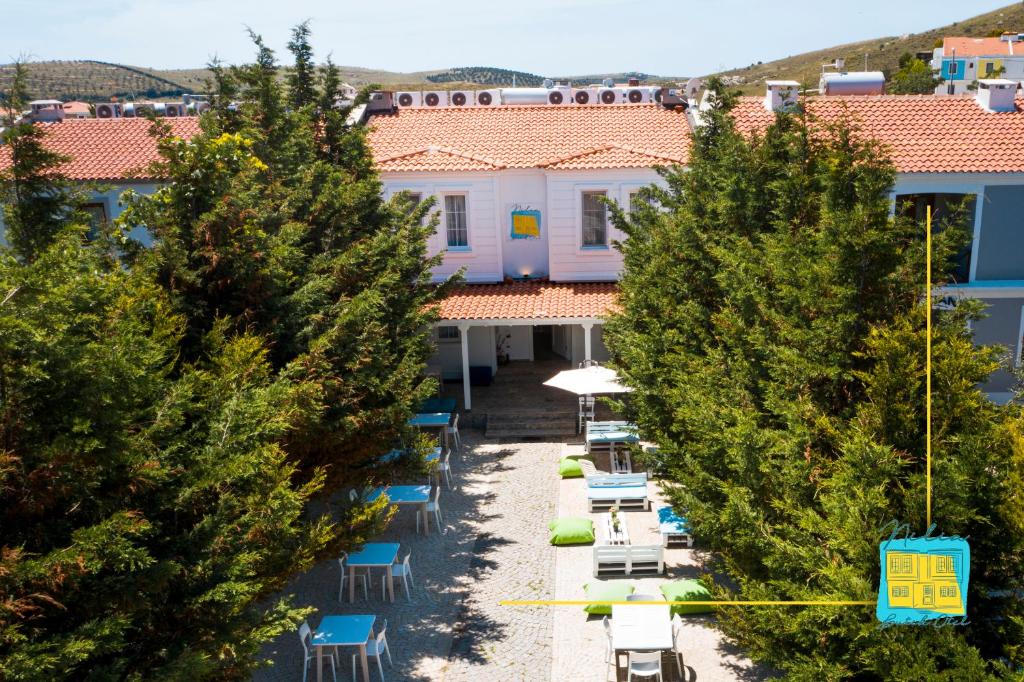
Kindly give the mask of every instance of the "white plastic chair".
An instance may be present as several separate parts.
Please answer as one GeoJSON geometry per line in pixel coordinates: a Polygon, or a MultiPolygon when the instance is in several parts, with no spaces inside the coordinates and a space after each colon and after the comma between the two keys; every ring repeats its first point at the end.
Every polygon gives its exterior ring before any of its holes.
{"type": "Polygon", "coordinates": [[[682,642],[682,627],[683,623],[679,614],[675,614],[672,619],[673,653],[677,663],[680,679],[685,679],[683,671],[683,667],[684,663],[683,659],[682,642]]]}
{"type": "MultiPolygon", "coordinates": [[[[394,563],[391,567],[393,579],[401,577],[407,597],[407,600],[411,602],[410,583],[414,584],[410,563],[411,550],[406,553],[403,559],[399,562],[394,563]]],[[[382,582],[382,600],[384,600],[386,595],[386,578],[382,582]]]]}
{"type": "Polygon", "coordinates": [[[444,455],[438,466],[438,476],[439,478],[438,483],[440,486],[440,477],[443,475],[450,490],[453,487],[450,460],[451,453],[450,448],[444,455]]]}
{"type": "MultiPolygon", "coordinates": [[[[428,501],[426,508],[426,513],[434,515],[439,534],[442,532],[442,516],[439,504],[439,500],[441,489],[439,485],[434,490],[434,496],[432,500],[428,501]]],[[[417,511],[416,520],[416,524],[417,532],[419,532],[421,511],[417,511]]],[[[426,518],[423,522],[426,523],[426,518]]]]}
{"type": "Polygon", "coordinates": [[[578,415],[578,433],[582,433],[586,422],[595,420],[595,409],[596,401],[594,397],[590,396],[580,396],[578,399],[579,408],[578,415]]]}
{"type": "MultiPolygon", "coordinates": [[[[371,636],[366,643],[366,651],[368,659],[375,658],[378,666],[381,682],[385,682],[381,657],[382,653],[386,654],[389,662],[389,667],[394,667],[386,637],[387,620],[384,620],[380,631],[375,637],[371,636]]],[[[352,654],[352,674],[353,682],[356,680],[356,672],[357,658],[358,654],[352,654]]]]}
{"type": "Polygon", "coordinates": [[[457,448],[461,448],[461,439],[458,427],[459,417],[459,413],[456,411],[450,424],[446,427],[449,441],[452,444],[457,448]]]}
{"type": "MultiPolygon", "coordinates": [[[[346,563],[348,554],[343,552],[338,561],[340,572],[339,588],[338,601],[342,603],[345,584],[348,579],[348,573],[346,563]]],[[[355,578],[362,581],[364,596],[368,601],[368,591],[369,569],[367,569],[365,574],[361,572],[356,572],[355,578]]]]}
{"type": "MultiPolygon", "coordinates": [[[[303,675],[303,682],[306,682],[310,662],[316,660],[316,653],[313,649],[312,644],[312,633],[309,624],[304,621],[299,628],[299,634],[304,654],[303,675]]],[[[337,678],[335,662],[336,647],[332,647],[332,651],[328,653],[327,657],[331,665],[332,676],[335,682],[337,682],[337,678]]]]}
{"type": "Polygon", "coordinates": [[[634,676],[643,677],[657,677],[659,682],[663,682],[661,663],[661,651],[647,652],[642,652],[630,651],[628,654],[628,659],[627,682],[631,682],[634,676]]]}

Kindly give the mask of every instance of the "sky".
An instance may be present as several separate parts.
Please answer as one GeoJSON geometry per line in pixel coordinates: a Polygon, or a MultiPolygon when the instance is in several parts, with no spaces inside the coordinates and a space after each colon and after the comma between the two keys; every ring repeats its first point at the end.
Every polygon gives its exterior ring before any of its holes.
{"type": "Polygon", "coordinates": [[[319,60],[330,53],[336,64],[406,72],[461,66],[493,66],[551,76],[630,71],[676,76],[699,75],[859,40],[919,32],[1008,5],[1008,0],[859,0],[855,3],[796,0],[514,0],[498,3],[487,0],[301,0],[271,3],[249,0],[0,0],[0,63],[24,56],[31,60],[92,59],[153,68],[199,68],[216,56],[228,64],[250,61],[253,51],[245,31],[250,26],[284,59],[290,27],[309,18],[319,60]]]}

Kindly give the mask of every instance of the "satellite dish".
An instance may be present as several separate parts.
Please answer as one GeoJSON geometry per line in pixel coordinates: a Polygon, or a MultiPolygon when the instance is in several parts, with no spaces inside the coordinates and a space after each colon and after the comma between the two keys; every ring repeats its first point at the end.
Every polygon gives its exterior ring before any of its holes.
{"type": "Polygon", "coordinates": [[[696,99],[699,92],[703,86],[703,79],[699,78],[691,78],[685,83],[684,87],[685,97],[688,99],[696,99]]]}

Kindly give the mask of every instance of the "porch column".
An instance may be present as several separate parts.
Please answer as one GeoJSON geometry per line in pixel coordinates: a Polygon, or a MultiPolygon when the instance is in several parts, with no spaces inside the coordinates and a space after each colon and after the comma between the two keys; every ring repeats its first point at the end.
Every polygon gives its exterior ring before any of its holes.
{"type": "Polygon", "coordinates": [[[458,325],[460,333],[463,385],[464,393],[464,407],[466,411],[471,411],[471,406],[470,372],[469,365],[469,342],[468,335],[470,326],[464,323],[458,325]]]}
{"type": "Polygon", "coordinates": [[[592,323],[583,323],[582,325],[584,332],[584,349],[585,361],[589,361],[592,360],[592,331],[594,324],[592,323]]]}

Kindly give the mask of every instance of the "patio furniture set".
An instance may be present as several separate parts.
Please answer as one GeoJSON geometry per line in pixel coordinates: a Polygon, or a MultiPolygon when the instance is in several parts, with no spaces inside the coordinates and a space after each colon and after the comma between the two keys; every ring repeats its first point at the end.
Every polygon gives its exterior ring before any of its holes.
{"type": "MultiPolygon", "coordinates": [[[[454,484],[450,461],[452,449],[462,446],[454,400],[435,398],[426,402],[419,412],[409,420],[409,425],[422,430],[436,430],[440,444],[425,456],[427,463],[434,464],[437,483],[394,485],[375,488],[364,497],[369,503],[384,497],[390,505],[413,507],[416,511],[416,532],[429,533],[431,516],[442,533],[443,519],[440,506],[441,478],[445,480],[450,489],[454,484]]],[[[362,682],[369,682],[369,659],[375,658],[382,682],[384,678],[382,655],[391,665],[391,653],[386,639],[387,621],[382,619],[376,629],[378,618],[374,614],[326,615],[314,632],[306,622],[298,630],[304,654],[303,682],[307,679],[310,663],[315,662],[317,682],[322,682],[324,661],[329,661],[333,680],[337,681],[337,670],[341,664],[341,649],[353,646],[356,651],[352,655],[352,678],[356,680],[357,663],[362,673],[362,682]]],[[[339,572],[338,602],[342,602],[347,588],[349,602],[355,602],[357,584],[361,586],[364,598],[369,602],[373,581],[372,571],[381,571],[381,598],[394,602],[395,579],[401,579],[407,600],[412,601],[411,587],[415,587],[411,563],[411,551],[406,551],[400,559],[401,543],[381,542],[368,542],[357,552],[342,555],[338,560],[339,572]]],[[[399,448],[383,454],[377,461],[384,463],[393,463],[408,455],[410,450],[399,448]]],[[[359,495],[353,492],[352,498],[358,501],[359,495]]]]}
{"type": "MultiPolygon", "coordinates": [[[[663,679],[662,652],[670,651],[677,664],[680,679],[684,679],[681,641],[682,621],[678,615],[671,616],[669,605],[612,605],[612,618],[604,617],[603,622],[607,640],[606,649],[606,663],[615,665],[618,671],[622,654],[627,657],[627,679],[656,677],[659,681],[663,679]]],[[[626,601],[662,601],[662,596],[642,595],[630,595],[626,601]]]]}

